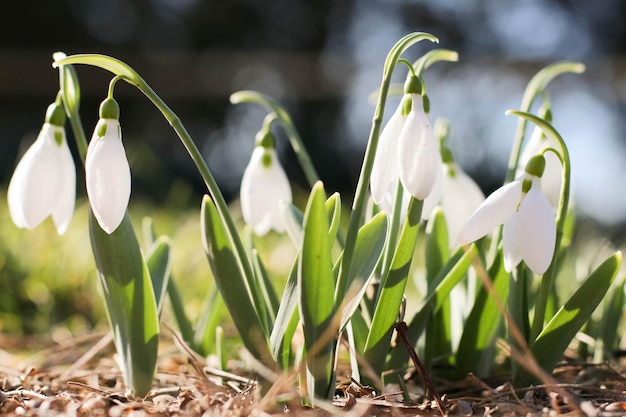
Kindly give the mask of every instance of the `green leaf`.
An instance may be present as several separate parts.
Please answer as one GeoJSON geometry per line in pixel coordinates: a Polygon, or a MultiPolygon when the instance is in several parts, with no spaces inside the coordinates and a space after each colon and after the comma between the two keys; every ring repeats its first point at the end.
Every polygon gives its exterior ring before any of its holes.
{"type": "Polygon", "coordinates": [[[148,253],[146,261],[154,291],[158,314],[160,318],[170,278],[171,270],[171,239],[163,235],[155,241],[148,253]]]}
{"type": "Polygon", "coordinates": [[[414,63],[415,72],[417,76],[422,76],[424,71],[433,64],[440,61],[457,62],[458,60],[458,53],[455,51],[444,49],[434,49],[426,53],[419,59],[414,63]]]}
{"type": "Polygon", "coordinates": [[[341,216],[341,202],[339,193],[334,193],[329,197],[325,203],[326,208],[329,214],[329,230],[328,234],[331,247],[337,236],[337,233],[339,229],[341,216]]]}
{"type": "Polygon", "coordinates": [[[252,291],[257,290],[249,288],[248,281],[243,277],[231,242],[214,203],[209,197],[205,196],[202,205],[201,216],[203,245],[218,288],[242,340],[245,346],[256,359],[273,368],[274,364],[265,331],[254,304],[252,291]]]}
{"type": "MultiPolygon", "coordinates": [[[[433,280],[425,298],[422,301],[415,314],[408,325],[407,336],[412,345],[416,345],[419,338],[426,327],[432,314],[437,312],[442,307],[449,296],[450,291],[464,278],[467,271],[477,255],[477,251],[476,247],[473,243],[468,250],[461,248],[457,249],[452,255],[446,264],[439,272],[433,280]]],[[[401,367],[408,360],[408,353],[402,344],[398,344],[393,350],[390,358],[385,367],[387,369],[395,369],[401,367]]]]}
{"type": "Polygon", "coordinates": [[[304,215],[304,234],[298,271],[298,282],[300,289],[300,315],[302,319],[305,342],[307,370],[310,377],[308,388],[312,402],[316,398],[331,398],[334,392],[334,348],[336,341],[337,333],[332,330],[332,322],[335,311],[334,298],[335,281],[332,268],[331,247],[328,237],[329,224],[328,219],[328,211],[325,204],[325,193],[322,183],[318,181],[312,189],[304,215]]]}
{"type": "Polygon", "coordinates": [[[216,336],[216,331],[222,318],[222,312],[224,303],[217,288],[213,287],[209,293],[202,309],[202,315],[198,321],[193,339],[191,344],[196,351],[206,358],[210,353],[218,351],[216,336]]]}
{"type": "MultiPolygon", "coordinates": [[[[424,352],[422,360],[424,365],[427,370],[431,368],[434,357],[439,357],[446,361],[450,361],[452,350],[451,342],[452,338],[451,319],[452,309],[449,297],[444,297],[442,306],[430,319],[427,326],[424,352]]],[[[434,279],[445,264],[449,256],[448,232],[445,217],[441,207],[437,207],[433,212],[426,226],[425,252],[426,277],[428,285],[432,285],[434,279]]]]}
{"type": "Polygon", "coordinates": [[[423,202],[412,198],[408,210],[407,216],[388,275],[381,282],[382,290],[377,303],[366,345],[364,356],[366,361],[376,374],[381,374],[390,345],[393,328],[398,318],[409,272],[414,253],[417,240],[423,202]]]}
{"type": "Polygon", "coordinates": [[[251,250],[252,261],[259,290],[262,292],[262,296],[265,303],[265,310],[270,329],[273,327],[277,312],[279,308],[279,301],[266,269],[256,249],[251,250]]]}
{"type": "Polygon", "coordinates": [[[89,222],[92,248],[97,267],[118,354],[120,355],[123,375],[127,386],[139,396],[143,396],[151,389],[156,366],[159,328],[157,306],[148,268],[143,260],[137,239],[127,214],[118,228],[109,235],[101,229],[92,213],[89,222]]]}
{"type": "Polygon", "coordinates": [[[480,288],[471,311],[464,325],[463,333],[457,349],[456,359],[457,373],[460,378],[471,372],[480,377],[488,375],[494,362],[495,340],[502,325],[502,314],[501,309],[508,298],[509,286],[509,275],[504,268],[502,260],[502,251],[498,251],[491,268],[488,272],[488,277],[492,282],[493,293],[489,292],[484,285],[480,288]]]}
{"type": "MultiPolygon", "coordinates": [[[[589,319],[598,305],[602,300],[614,279],[621,265],[622,253],[618,252],[606,260],[588,277],[548,323],[531,346],[530,351],[541,368],[547,372],[551,371],[579,330],[589,319]]],[[[533,379],[527,372],[520,372],[514,379],[516,384],[521,384],[525,385],[533,379]]]]}
{"type": "Polygon", "coordinates": [[[353,296],[346,304],[342,312],[341,329],[344,328],[358,307],[362,298],[366,291],[373,276],[373,272],[379,260],[385,244],[388,226],[387,216],[384,212],[380,212],[359,229],[355,246],[355,254],[348,281],[350,288],[357,289],[353,295],[349,290],[347,294],[353,296]]]}
{"type": "Polygon", "coordinates": [[[185,312],[185,305],[176,284],[172,278],[168,282],[168,287],[167,292],[171,308],[183,340],[192,346],[194,342],[194,333],[192,325],[185,312]]]}
{"type": "Polygon", "coordinates": [[[299,260],[296,259],[289,276],[281,299],[274,326],[270,338],[270,344],[272,352],[277,362],[286,370],[290,368],[291,364],[291,340],[299,321],[299,315],[297,309],[300,295],[300,291],[298,285],[298,270],[299,260]]]}

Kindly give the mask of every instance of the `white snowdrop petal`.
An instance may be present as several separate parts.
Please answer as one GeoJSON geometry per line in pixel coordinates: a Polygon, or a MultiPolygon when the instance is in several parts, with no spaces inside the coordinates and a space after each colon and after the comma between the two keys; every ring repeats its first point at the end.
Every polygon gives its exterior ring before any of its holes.
{"type": "Polygon", "coordinates": [[[399,177],[398,160],[398,144],[405,118],[401,113],[401,106],[400,104],[381,132],[370,178],[370,187],[373,199],[378,205],[383,200],[388,192],[394,192],[399,177]]]}
{"type": "Polygon", "coordinates": [[[519,250],[516,231],[517,217],[517,212],[504,223],[502,240],[503,246],[504,262],[505,270],[509,272],[513,271],[522,260],[522,255],[519,250]]]}
{"type": "MultiPolygon", "coordinates": [[[[441,200],[441,205],[445,215],[448,228],[450,244],[454,243],[462,228],[474,212],[485,199],[484,195],[473,179],[463,172],[459,166],[454,163],[454,176],[451,176],[447,173],[443,175],[443,194],[441,200]]],[[[427,200],[431,198],[430,195],[427,200]]]]}
{"type": "Polygon", "coordinates": [[[240,196],[243,217],[245,222],[251,226],[256,234],[262,236],[272,229],[282,233],[285,229],[284,221],[280,212],[280,201],[291,203],[292,199],[291,190],[287,176],[279,163],[275,150],[258,147],[253,151],[251,159],[243,174],[240,196]],[[263,158],[269,158],[271,162],[268,166],[263,164],[263,158]]]}
{"type": "MultiPolygon", "coordinates": [[[[442,164],[442,168],[440,169],[431,193],[426,198],[423,202],[422,215],[422,219],[427,220],[431,217],[433,210],[442,203],[442,200],[446,194],[450,194],[446,190],[447,180],[448,180],[445,167],[444,168],[442,164]]],[[[473,212],[473,208],[470,213],[473,212]]]]}
{"type": "Polygon", "coordinates": [[[100,226],[106,233],[112,233],[122,221],[127,209],[131,191],[131,178],[130,169],[121,139],[118,120],[103,119],[99,121],[91,141],[89,145],[85,164],[87,191],[91,207],[100,226]],[[106,132],[103,137],[98,137],[98,130],[102,122],[107,124],[106,132]]]}
{"type": "Polygon", "coordinates": [[[60,189],[58,152],[58,145],[54,139],[54,135],[63,129],[45,123],[35,142],[31,146],[20,161],[9,184],[8,195],[8,203],[11,217],[17,226],[31,229],[37,226],[51,214],[52,208],[56,203],[60,189]]]}
{"type": "MultiPolygon", "coordinates": [[[[423,200],[431,193],[440,170],[441,162],[438,145],[432,128],[426,116],[413,109],[407,117],[400,137],[399,150],[400,172],[400,180],[407,191],[416,199],[423,200]]],[[[414,101],[414,108],[417,103],[414,101]]]]}
{"type": "Polygon", "coordinates": [[[59,161],[61,188],[56,204],[52,212],[52,218],[59,234],[63,235],[67,229],[71,221],[75,205],[76,183],[76,174],[74,162],[65,137],[64,137],[62,146],[58,149],[58,155],[59,161]]]}
{"type": "Polygon", "coordinates": [[[477,240],[484,236],[496,227],[502,224],[515,213],[520,202],[522,189],[522,181],[519,179],[501,187],[489,196],[485,200],[475,211],[462,229],[457,239],[457,245],[464,245],[477,240]]]}
{"type": "Polygon", "coordinates": [[[556,226],[554,214],[549,201],[542,191],[539,183],[539,179],[535,179],[531,188],[523,200],[520,206],[517,217],[518,217],[516,228],[517,239],[520,252],[525,262],[534,273],[541,275],[548,269],[553,257],[556,238],[556,226]]]}

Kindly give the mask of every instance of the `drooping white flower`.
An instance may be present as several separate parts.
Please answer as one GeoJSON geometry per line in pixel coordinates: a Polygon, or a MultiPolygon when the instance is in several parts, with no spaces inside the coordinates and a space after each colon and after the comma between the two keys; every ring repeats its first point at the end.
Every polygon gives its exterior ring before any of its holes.
{"type": "Polygon", "coordinates": [[[131,190],[131,178],[130,169],[122,141],[120,125],[118,119],[101,118],[97,124],[89,144],[85,163],[86,187],[89,200],[92,210],[101,228],[109,234],[116,230],[124,218],[129,202],[131,190]]]}
{"type": "MultiPolygon", "coordinates": [[[[545,152],[544,155],[546,162],[545,170],[541,180],[542,189],[544,193],[548,198],[554,210],[558,207],[560,196],[562,180],[562,166],[558,157],[552,152],[545,152]]],[[[552,148],[558,150],[560,149],[560,145],[554,138],[546,136],[538,126],[535,126],[520,156],[516,177],[522,174],[526,165],[533,156],[543,152],[545,149],[552,148]]]]}
{"type": "Polygon", "coordinates": [[[256,146],[253,152],[249,163],[244,172],[240,192],[240,197],[243,217],[245,222],[250,225],[258,236],[264,235],[272,229],[280,233],[284,232],[285,224],[280,212],[280,202],[292,203],[292,196],[289,181],[278,159],[275,149],[271,147],[256,146]]]}
{"type": "Polygon", "coordinates": [[[422,219],[428,219],[435,207],[441,206],[446,220],[450,245],[454,243],[454,239],[458,236],[462,228],[470,217],[485,199],[484,195],[481,190],[471,177],[466,174],[456,162],[452,161],[442,164],[441,172],[430,195],[425,199],[422,214],[422,219]]]}
{"type": "Polygon", "coordinates": [[[399,141],[399,147],[398,151],[400,167],[400,179],[405,189],[416,199],[423,200],[431,193],[440,170],[441,164],[441,156],[439,152],[439,146],[432,127],[424,111],[421,95],[412,95],[413,101],[412,108],[405,121],[399,141]]]}
{"type": "Polygon", "coordinates": [[[50,215],[59,234],[64,234],[72,219],[75,202],[76,178],[74,161],[68,146],[63,125],[65,118],[61,105],[54,104],[50,106],[46,120],[36,140],[24,155],[18,164],[13,175],[8,188],[8,204],[11,217],[13,221],[18,227],[32,229],[38,225],[50,215]]]}
{"type": "Polygon", "coordinates": [[[549,201],[541,189],[540,175],[528,174],[528,168],[526,173],[514,181],[503,186],[490,195],[478,208],[470,218],[461,231],[457,239],[457,245],[464,245],[479,239],[498,226],[504,224],[503,231],[504,268],[510,273],[522,259],[535,274],[543,274],[551,263],[554,253],[556,238],[556,229],[555,216],[549,201]]]}
{"type": "Polygon", "coordinates": [[[441,164],[441,158],[432,127],[424,111],[422,95],[417,94],[405,94],[403,100],[381,133],[370,179],[370,187],[374,201],[387,211],[392,211],[398,184],[399,180],[406,192],[417,199],[423,200],[432,192],[441,164]],[[407,101],[410,109],[406,115],[407,101]]]}

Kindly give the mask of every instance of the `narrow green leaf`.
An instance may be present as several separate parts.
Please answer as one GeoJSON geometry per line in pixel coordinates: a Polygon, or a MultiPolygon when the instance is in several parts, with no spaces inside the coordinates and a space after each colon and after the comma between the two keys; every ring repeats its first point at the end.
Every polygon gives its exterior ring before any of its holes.
{"type": "Polygon", "coordinates": [[[273,368],[274,364],[265,331],[254,304],[251,292],[257,290],[249,288],[247,280],[243,277],[229,237],[213,201],[206,195],[203,201],[201,213],[203,245],[218,288],[242,340],[245,346],[256,359],[273,368]]]}
{"type": "Polygon", "coordinates": [[[148,252],[146,261],[154,291],[158,314],[160,317],[164,303],[171,272],[171,240],[164,235],[156,240],[148,252]]]}
{"type": "Polygon", "coordinates": [[[94,216],[90,214],[90,232],[92,248],[97,267],[118,354],[121,358],[122,370],[127,387],[141,397],[151,389],[156,366],[159,328],[157,306],[148,269],[144,261],[128,215],[124,219],[118,228],[109,235],[100,228],[94,216]]]}
{"type": "Polygon", "coordinates": [[[255,272],[256,280],[257,278],[258,287],[262,293],[263,299],[265,301],[266,313],[268,314],[269,328],[273,327],[276,316],[279,306],[279,301],[266,269],[256,249],[252,249],[252,262],[255,272]]]}
{"type": "MultiPolygon", "coordinates": [[[[350,270],[348,281],[350,288],[355,288],[356,292],[352,294],[352,298],[347,302],[342,312],[341,329],[343,329],[350,319],[358,307],[364,294],[368,287],[373,276],[373,272],[379,260],[383,250],[386,238],[388,226],[387,216],[384,212],[380,212],[359,229],[355,246],[355,252],[353,264],[350,270]]],[[[351,295],[350,290],[347,295],[351,295]]]]}
{"type": "MultiPolygon", "coordinates": [[[[433,281],[430,289],[418,308],[416,313],[408,324],[407,336],[412,345],[416,345],[419,338],[425,329],[432,314],[437,312],[448,298],[451,290],[462,280],[477,254],[476,246],[472,244],[467,251],[462,248],[457,249],[452,255],[446,264],[439,272],[433,281]]],[[[408,353],[402,344],[398,344],[393,350],[385,369],[395,369],[401,367],[408,359],[408,353]]]]}
{"type": "Polygon", "coordinates": [[[329,197],[325,203],[326,208],[329,214],[329,223],[330,223],[328,235],[329,235],[329,240],[331,247],[337,236],[337,233],[339,229],[341,217],[341,202],[339,193],[334,193],[329,197]]]}
{"type": "Polygon", "coordinates": [[[488,275],[492,282],[493,294],[489,293],[485,287],[481,287],[476,297],[471,311],[464,325],[463,333],[457,349],[456,358],[457,375],[464,378],[470,371],[478,376],[489,375],[494,358],[495,340],[502,325],[502,314],[501,309],[508,298],[509,284],[509,275],[504,268],[502,260],[502,251],[498,251],[488,275]]]}
{"type": "MultiPolygon", "coordinates": [[[[540,367],[546,371],[551,371],[558,360],[562,357],[563,353],[581,327],[588,321],[591,315],[603,298],[614,279],[621,265],[621,252],[617,252],[602,263],[581,285],[549,322],[531,346],[530,350],[540,367]]],[[[526,372],[520,372],[515,378],[516,384],[525,384],[532,379],[526,372]]]]}
{"type": "Polygon", "coordinates": [[[443,61],[454,62],[458,62],[458,53],[455,51],[444,49],[434,49],[426,53],[419,59],[414,63],[415,72],[417,76],[422,76],[424,71],[429,67],[435,63],[443,61]]]}
{"type": "Polygon", "coordinates": [[[296,259],[289,276],[282,296],[277,314],[275,323],[270,336],[270,346],[275,359],[284,369],[290,368],[291,344],[291,340],[299,319],[298,310],[297,310],[300,294],[298,283],[298,270],[299,260],[296,259]]]}
{"type": "Polygon", "coordinates": [[[325,193],[322,183],[318,181],[313,188],[304,215],[304,234],[298,272],[298,282],[300,289],[300,315],[302,319],[305,342],[307,370],[312,379],[308,387],[311,400],[315,398],[330,398],[334,392],[333,388],[334,378],[334,348],[337,335],[328,332],[332,324],[332,320],[335,312],[334,297],[335,281],[332,268],[331,247],[328,237],[329,224],[328,219],[328,211],[325,205],[325,193]]]}
{"type": "Polygon", "coordinates": [[[202,309],[202,314],[198,320],[191,345],[192,345],[195,351],[205,357],[214,352],[218,353],[218,347],[216,337],[216,332],[222,318],[224,303],[217,288],[213,287],[207,296],[205,303],[202,309]]]}
{"type": "Polygon", "coordinates": [[[596,346],[594,350],[594,362],[598,363],[609,359],[612,355],[615,349],[618,347],[620,334],[619,327],[623,319],[624,301],[625,297],[624,290],[624,278],[621,278],[611,287],[610,296],[605,304],[596,340],[596,346]]]}
{"type": "Polygon", "coordinates": [[[171,278],[168,282],[168,287],[167,292],[173,314],[182,338],[186,342],[191,345],[193,345],[194,339],[194,333],[192,325],[185,312],[185,304],[174,280],[171,278]]]}
{"type": "Polygon", "coordinates": [[[377,303],[366,345],[364,356],[366,361],[378,375],[382,372],[385,361],[389,348],[394,325],[397,321],[414,253],[417,240],[423,202],[412,198],[408,210],[407,216],[388,275],[381,282],[382,290],[377,303]]]}

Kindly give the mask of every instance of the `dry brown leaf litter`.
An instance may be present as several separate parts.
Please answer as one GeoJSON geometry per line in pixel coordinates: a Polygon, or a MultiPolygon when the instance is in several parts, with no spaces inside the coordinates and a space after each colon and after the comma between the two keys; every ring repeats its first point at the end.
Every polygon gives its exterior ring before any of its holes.
{"type": "MultiPolygon", "coordinates": [[[[333,402],[322,408],[313,409],[301,405],[296,387],[292,380],[277,382],[265,397],[261,397],[254,381],[241,372],[221,372],[203,364],[203,376],[190,363],[190,359],[175,349],[162,349],[153,390],[142,398],[134,398],[126,394],[120,372],[112,359],[113,353],[110,341],[100,335],[70,341],[47,350],[41,350],[22,363],[31,362],[32,366],[18,365],[16,356],[0,350],[0,416],[113,416],[272,416],[287,415],[312,416],[441,416],[436,402],[420,398],[417,404],[404,404],[399,393],[381,395],[349,381],[339,385],[333,402]]],[[[604,417],[626,415],[626,381],[619,371],[621,364],[569,364],[560,365],[553,373],[558,382],[557,390],[539,386],[516,390],[504,381],[483,381],[469,375],[467,380],[439,384],[438,389],[444,395],[445,415],[512,416],[556,415],[571,416],[582,415],[604,417]],[[568,403],[557,393],[565,389],[576,402],[568,403]]],[[[20,347],[20,343],[5,343],[0,335],[0,346],[20,347]]],[[[421,393],[419,386],[408,385],[421,393]]]]}

